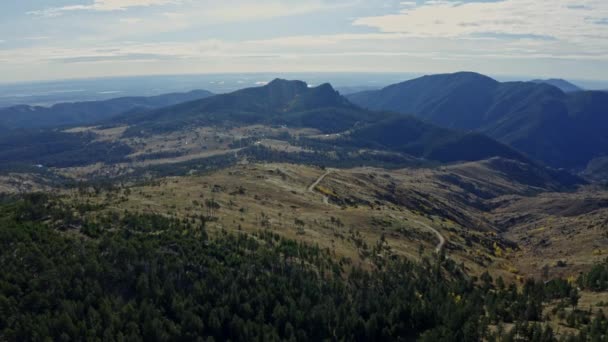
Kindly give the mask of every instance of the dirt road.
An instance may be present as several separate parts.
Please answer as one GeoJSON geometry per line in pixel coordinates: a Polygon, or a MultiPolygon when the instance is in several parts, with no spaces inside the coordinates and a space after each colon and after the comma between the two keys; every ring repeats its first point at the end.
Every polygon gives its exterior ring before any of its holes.
{"type": "MultiPolygon", "coordinates": [[[[315,189],[324,179],[326,177],[334,171],[330,169],[327,169],[325,173],[321,175],[318,179],[309,186],[308,191],[312,193],[316,192],[315,191],[315,189]]],[[[323,203],[327,205],[329,205],[329,200],[327,196],[323,195],[323,203]]]]}
{"type": "Polygon", "coordinates": [[[439,254],[443,248],[445,244],[446,239],[443,236],[439,231],[425,223],[420,221],[412,221],[426,228],[434,233],[437,237],[439,241],[438,245],[436,247],[435,251],[438,255],[439,254]]]}

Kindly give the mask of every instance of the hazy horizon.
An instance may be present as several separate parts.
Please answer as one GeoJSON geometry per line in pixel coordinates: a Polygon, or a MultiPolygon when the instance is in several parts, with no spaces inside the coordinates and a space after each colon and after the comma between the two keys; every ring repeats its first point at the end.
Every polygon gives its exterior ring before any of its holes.
{"type": "MultiPolygon", "coordinates": [[[[413,79],[426,74],[420,73],[293,73],[227,73],[205,74],[123,76],[39,81],[26,81],[14,83],[0,83],[0,108],[16,105],[32,105],[47,106],[63,102],[75,102],[108,99],[129,96],[152,96],[170,93],[180,93],[195,90],[206,90],[217,94],[230,92],[240,89],[263,85],[275,78],[306,81],[311,86],[329,83],[344,94],[366,90],[379,89],[389,85],[413,79]]],[[[608,82],[567,79],[575,85],[588,90],[599,90],[608,89],[608,82]]],[[[502,82],[515,81],[531,81],[535,76],[521,76],[487,75],[502,82]]]]}

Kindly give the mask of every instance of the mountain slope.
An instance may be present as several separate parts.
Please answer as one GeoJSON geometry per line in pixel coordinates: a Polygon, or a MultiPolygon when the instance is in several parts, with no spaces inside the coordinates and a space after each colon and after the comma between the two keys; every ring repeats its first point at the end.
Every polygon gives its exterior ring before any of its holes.
{"type": "Polygon", "coordinates": [[[380,90],[349,95],[348,98],[354,103],[369,109],[394,111],[406,114],[411,114],[449,128],[470,129],[480,124],[479,112],[491,105],[488,98],[492,91],[498,84],[496,80],[474,73],[464,72],[444,76],[446,77],[426,76],[414,80],[392,85],[380,90]],[[457,114],[444,115],[448,111],[457,114]],[[470,97],[469,94],[476,94],[470,97]]]}
{"type": "Polygon", "coordinates": [[[145,110],[163,107],[207,97],[213,94],[203,90],[197,90],[186,93],[177,93],[167,94],[150,97],[126,97],[107,100],[57,104],[50,107],[44,107],[21,105],[0,109],[0,125],[4,125],[10,128],[47,128],[71,125],[84,125],[93,124],[136,108],[145,110]]]}
{"type": "Polygon", "coordinates": [[[328,83],[314,88],[309,88],[305,82],[276,79],[265,86],[245,89],[230,93],[168,107],[153,111],[143,112],[117,118],[117,121],[126,123],[132,126],[127,134],[156,133],[182,129],[190,126],[213,125],[272,124],[315,128],[328,133],[346,130],[359,122],[373,122],[383,117],[383,115],[358,108],[337,92],[328,83]]]}
{"type": "Polygon", "coordinates": [[[418,157],[443,162],[470,161],[482,160],[497,156],[529,163],[530,161],[518,152],[481,134],[460,132],[438,127],[421,121],[412,117],[394,117],[353,131],[349,137],[354,140],[355,144],[381,149],[391,150],[406,153],[418,157]]]}
{"type": "Polygon", "coordinates": [[[568,81],[561,79],[535,79],[537,80],[532,80],[531,82],[539,84],[540,83],[546,84],[554,86],[567,93],[572,92],[583,91],[583,89],[572,83],[568,81]]]}
{"type": "Polygon", "coordinates": [[[351,101],[364,107],[376,110],[387,110],[413,115],[444,127],[467,130],[475,130],[516,148],[532,157],[556,167],[583,168],[591,159],[608,151],[608,139],[605,133],[608,128],[608,94],[601,92],[576,92],[567,94],[554,86],[529,82],[513,82],[501,83],[479,74],[471,73],[457,73],[455,74],[428,76],[394,85],[377,91],[354,94],[348,97],[351,101]]]}

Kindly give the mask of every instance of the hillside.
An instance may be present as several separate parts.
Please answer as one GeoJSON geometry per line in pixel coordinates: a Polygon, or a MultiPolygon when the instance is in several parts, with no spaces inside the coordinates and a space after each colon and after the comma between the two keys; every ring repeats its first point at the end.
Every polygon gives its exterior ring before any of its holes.
{"type": "Polygon", "coordinates": [[[67,103],[61,103],[48,107],[21,105],[0,109],[0,126],[4,125],[9,128],[18,129],[47,128],[80,125],[90,125],[134,109],[145,110],[164,107],[179,103],[207,97],[213,94],[203,90],[196,90],[186,93],[174,93],[148,97],[125,97],[101,101],[94,101],[67,103]]]}
{"type": "Polygon", "coordinates": [[[470,161],[481,160],[496,156],[529,162],[524,156],[512,149],[481,134],[460,132],[438,127],[421,121],[412,117],[395,117],[353,131],[349,136],[354,144],[360,146],[365,146],[381,150],[385,149],[405,153],[425,159],[443,162],[470,161]]]}
{"type": "MultiPolygon", "coordinates": [[[[276,232],[284,230],[263,220],[256,222],[257,232],[215,230],[211,218],[192,214],[185,220],[170,216],[121,210],[104,212],[65,202],[54,196],[29,195],[0,202],[1,226],[0,272],[2,307],[9,315],[3,317],[0,333],[7,341],[36,340],[43,336],[53,340],[110,339],[137,341],[209,340],[254,341],[308,340],[383,341],[403,340],[437,341],[493,341],[502,340],[557,341],[557,336],[571,340],[602,340],[606,319],[600,308],[588,304],[591,300],[601,298],[607,285],[605,264],[579,276],[575,285],[560,278],[548,281],[530,279],[518,286],[484,272],[478,279],[468,276],[469,269],[440,253],[435,255],[418,248],[419,263],[403,258],[388,244],[385,235],[369,246],[357,226],[348,230],[335,217],[324,220],[328,232],[333,230],[332,240],[347,241],[360,249],[367,262],[363,265],[347,257],[338,257],[334,250],[284,237],[276,232]],[[586,321],[570,323],[579,311],[586,321]],[[589,292],[579,294],[581,288],[589,292]]],[[[391,235],[402,235],[404,240],[425,237],[424,233],[403,226],[391,235]]],[[[493,260],[478,249],[473,255],[480,260],[493,260]]],[[[479,236],[470,234],[469,242],[478,246],[479,236]]],[[[491,248],[502,252],[502,246],[495,243],[491,248]]],[[[299,227],[305,236],[311,233],[307,228],[299,227]]],[[[109,199],[118,192],[105,192],[109,199]]]]}
{"type": "Polygon", "coordinates": [[[513,82],[501,83],[485,76],[473,73],[457,73],[453,74],[428,76],[387,87],[382,90],[355,94],[348,96],[351,101],[364,107],[376,110],[386,110],[413,115],[441,126],[449,128],[478,131],[509,145],[534,158],[553,166],[578,169],[584,168],[589,161],[608,150],[608,140],[604,132],[608,129],[608,116],[605,111],[608,106],[608,93],[587,91],[566,94],[557,88],[546,84],[538,84],[530,82],[513,82]]]}

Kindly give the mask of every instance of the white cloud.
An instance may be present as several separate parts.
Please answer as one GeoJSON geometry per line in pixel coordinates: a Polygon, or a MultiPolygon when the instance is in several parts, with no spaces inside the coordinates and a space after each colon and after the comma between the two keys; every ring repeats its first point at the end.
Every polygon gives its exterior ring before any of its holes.
{"type": "Polygon", "coordinates": [[[277,17],[290,16],[314,12],[323,10],[335,9],[351,5],[347,3],[335,3],[333,4],[321,1],[311,1],[294,2],[276,1],[258,1],[249,3],[245,2],[239,3],[238,7],[229,3],[222,5],[213,6],[203,11],[206,17],[215,21],[230,22],[234,22],[250,20],[260,20],[277,17]]]}
{"type": "Polygon", "coordinates": [[[360,18],[354,21],[354,25],[373,27],[385,33],[399,33],[414,37],[467,37],[483,35],[515,39],[522,38],[554,39],[587,47],[600,46],[605,50],[608,40],[608,25],[602,25],[602,20],[608,17],[608,1],[604,0],[505,0],[494,2],[474,2],[444,1],[428,1],[421,5],[413,7],[408,4],[397,14],[360,18]]]}
{"type": "Polygon", "coordinates": [[[67,6],[50,8],[42,10],[28,12],[30,14],[48,17],[53,17],[61,15],[66,12],[75,11],[116,11],[120,10],[122,11],[132,7],[146,7],[160,5],[176,4],[182,1],[179,0],[94,0],[92,4],[78,5],[69,5],[67,6]]]}
{"type": "MultiPolygon", "coordinates": [[[[112,13],[112,19],[102,18],[83,21],[82,17],[77,15],[65,16],[64,21],[77,22],[82,29],[83,34],[78,37],[81,41],[96,41],[100,43],[121,41],[142,40],[163,33],[177,33],[192,30],[199,30],[201,36],[208,37],[207,28],[214,26],[239,23],[245,25],[255,26],[259,24],[264,25],[267,20],[278,18],[303,15],[319,12],[333,13],[333,11],[356,5],[356,0],[311,0],[304,2],[277,0],[225,0],[219,3],[215,0],[179,0],[179,6],[162,7],[150,12],[133,14],[130,12],[112,13]]],[[[294,23],[294,28],[311,25],[307,23],[294,23]]],[[[292,28],[280,28],[286,34],[292,28]]],[[[222,34],[214,30],[219,40],[222,34]]],[[[244,28],[246,33],[249,34],[250,28],[244,28]]],[[[49,21],[49,25],[55,24],[49,21]]]]}
{"type": "Polygon", "coordinates": [[[299,1],[263,0],[227,0],[223,1],[209,0],[200,0],[196,1],[188,0],[95,0],[90,4],[78,4],[27,12],[33,15],[48,17],[54,17],[62,15],[68,12],[83,11],[123,11],[129,8],[184,4],[180,11],[172,11],[161,14],[167,18],[185,20],[189,19],[206,20],[213,22],[231,22],[247,20],[262,20],[270,18],[310,13],[316,11],[341,8],[355,4],[355,0],[328,1],[320,0],[299,1]]]}
{"type": "Polygon", "coordinates": [[[591,78],[608,77],[608,0],[504,0],[492,2],[473,2],[437,0],[423,2],[391,0],[380,1],[377,13],[395,13],[387,15],[371,16],[369,2],[362,0],[136,0],[70,0],[74,5],[47,9],[36,14],[51,16],[66,15],[56,20],[39,20],[34,23],[51,29],[40,29],[35,32],[48,32],[54,38],[14,46],[2,45],[0,52],[0,69],[11,73],[13,78],[21,78],[20,73],[54,73],[55,77],[64,77],[63,72],[72,77],[109,73],[118,73],[238,71],[321,71],[326,70],[443,72],[463,69],[490,72],[532,73],[541,67],[547,75],[552,71],[569,72],[591,78]],[[276,32],[269,33],[270,19],[290,16],[289,20],[276,20],[276,32]],[[62,39],[61,30],[82,27],[81,31],[63,33],[75,39],[62,39]],[[102,12],[111,15],[83,16],[79,11],[102,12]],[[161,6],[150,11],[127,11],[132,8],[145,8],[150,6],[161,6]],[[347,23],[377,29],[370,31],[349,27],[347,23]],[[328,25],[326,16],[345,24],[328,25]],[[316,14],[322,14],[323,20],[315,21],[316,14]]]}

